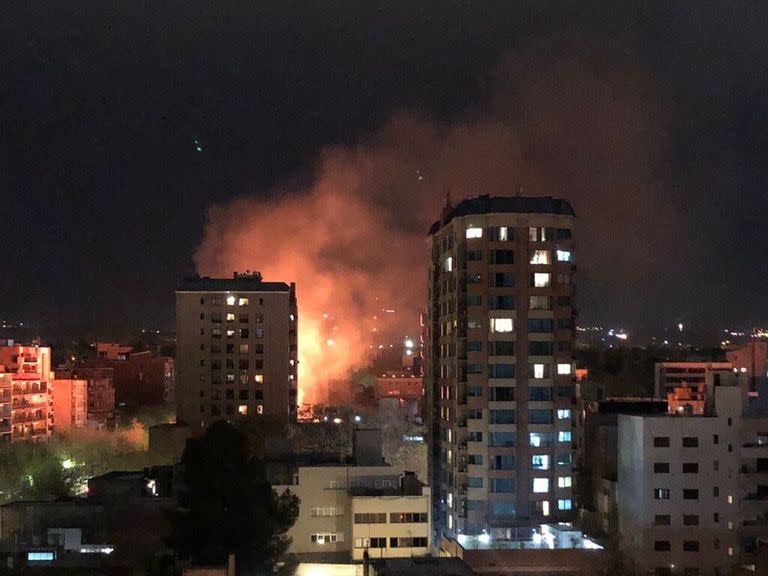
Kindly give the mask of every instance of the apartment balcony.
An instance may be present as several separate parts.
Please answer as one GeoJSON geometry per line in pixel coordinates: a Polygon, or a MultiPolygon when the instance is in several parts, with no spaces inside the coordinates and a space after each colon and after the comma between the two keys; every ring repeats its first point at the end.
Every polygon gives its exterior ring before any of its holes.
{"type": "Polygon", "coordinates": [[[747,527],[768,527],[768,515],[762,515],[757,517],[743,520],[742,522],[742,526],[747,527]]]}
{"type": "Polygon", "coordinates": [[[45,422],[46,418],[45,414],[25,414],[21,415],[17,415],[13,416],[12,420],[13,424],[17,424],[33,422],[45,422]]]}
{"type": "Polygon", "coordinates": [[[12,406],[13,410],[29,408],[37,408],[45,406],[48,404],[48,399],[46,396],[44,399],[40,399],[36,401],[30,401],[23,399],[18,399],[13,401],[12,406]]]}
{"type": "Polygon", "coordinates": [[[47,386],[44,384],[30,384],[26,385],[13,385],[13,395],[33,395],[47,392],[47,386]]]}

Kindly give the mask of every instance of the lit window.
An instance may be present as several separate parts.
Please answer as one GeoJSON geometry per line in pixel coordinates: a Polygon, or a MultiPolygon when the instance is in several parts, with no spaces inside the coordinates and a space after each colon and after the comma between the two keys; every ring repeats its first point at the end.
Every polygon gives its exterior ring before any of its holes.
{"type": "Polygon", "coordinates": [[[448,508],[452,508],[453,506],[453,496],[451,492],[448,492],[447,495],[447,504],[448,508]]]}
{"type": "Polygon", "coordinates": [[[482,236],[482,232],[483,232],[482,228],[476,227],[470,227],[466,229],[466,238],[468,239],[481,238],[482,236]]]}
{"type": "Polygon", "coordinates": [[[546,265],[550,264],[550,252],[547,250],[534,250],[530,260],[530,264],[537,264],[546,265]]]}
{"type": "Polygon", "coordinates": [[[450,515],[448,515],[447,522],[448,528],[450,531],[453,527],[453,517],[450,515]]]}
{"type": "Polygon", "coordinates": [[[564,375],[571,374],[571,364],[567,363],[558,363],[557,368],[557,373],[560,375],[564,375]]]}
{"type": "Polygon", "coordinates": [[[537,470],[548,470],[550,463],[550,459],[548,455],[531,455],[531,468],[537,470]]]}
{"type": "Polygon", "coordinates": [[[733,556],[733,547],[728,547],[728,556],[733,556]]]}
{"type": "Polygon", "coordinates": [[[260,404],[256,406],[256,410],[257,414],[263,414],[263,405],[260,404]]]}
{"type": "Polygon", "coordinates": [[[227,330],[226,334],[227,338],[234,338],[235,332],[235,330],[233,329],[227,329],[227,330]]]}
{"type": "Polygon", "coordinates": [[[36,561],[54,561],[54,552],[50,551],[43,552],[27,552],[27,561],[33,562],[36,561]]]}
{"type": "Polygon", "coordinates": [[[498,230],[498,240],[501,241],[507,241],[508,239],[508,231],[507,227],[499,227],[498,230]]]}
{"type": "Polygon", "coordinates": [[[550,514],[550,507],[549,502],[549,500],[542,501],[542,512],[543,516],[549,516],[550,514]]]}
{"type": "Polygon", "coordinates": [[[490,321],[491,328],[491,332],[500,333],[507,333],[513,331],[513,318],[492,318],[490,321]]]}
{"type": "Polygon", "coordinates": [[[557,249],[556,252],[557,261],[560,262],[571,262],[571,252],[569,251],[557,249]]]}
{"type": "Polygon", "coordinates": [[[262,374],[255,374],[254,377],[254,381],[259,384],[263,384],[264,380],[264,375],[262,374]]]}
{"type": "Polygon", "coordinates": [[[227,313],[226,320],[229,322],[233,322],[235,319],[235,314],[233,313],[227,313]]]}
{"type": "Polygon", "coordinates": [[[570,409],[560,409],[558,410],[557,411],[557,416],[558,420],[561,420],[570,419],[571,415],[571,413],[570,409]]]}
{"type": "Polygon", "coordinates": [[[549,493],[549,478],[532,478],[532,489],[533,493],[549,493]]]}
{"type": "Polygon", "coordinates": [[[571,440],[571,431],[559,431],[558,434],[558,441],[561,442],[570,442],[571,440]]]}
{"type": "Polygon", "coordinates": [[[444,270],[447,272],[451,272],[453,269],[453,258],[449,256],[445,259],[444,264],[444,270]]]}
{"type": "Polygon", "coordinates": [[[728,495],[727,499],[728,503],[729,504],[733,504],[733,497],[732,495],[728,495]]]}
{"type": "Polygon", "coordinates": [[[228,296],[226,300],[228,306],[234,306],[237,300],[238,299],[234,296],[228,296]]]}
{"type": "Polygon", "coordinates": [[[571,510],[572,508],[572,500],[570,499],[559,499],[558,502],[558,510],[571,510]]]}
{"type": "Polygon", "coordinates": [[[533,367],[534,378],[536,379],[540,379],[544,378],[545,370],[545,365],[543,364],[534,364],[533,367]]]}
{"type": "Polygon", "coordinates": [[[533,278],[534,282],[533,283],[534,287],[546,287],[550,286],[551,280],[551,275],[548,273],[540,273],[536,272],[538,273],[534,273],[533,278]]]}
{"type": "Polygon", "coordinates": [[[289,320],[292,322],[295,321],[295,316],[294,314],[290,314],[289,316],[289,320]]]}
{"type": "Polygon", "coordinates": [[[238,413],[242,415],[247,415],[248,411],[248,406],[243,404],[238,406],[238,413]]]}
{"type": "Polygon", "coordinates": [[[541,444],[542,437],[541,439],[541,434],[537,433],[530,433],[529,436],[529,445],[533,447],[539,447],[543,444],[541,444]]]}
{"type": "Polygon", "coordinates": [[[244,298],[240,297],[238,301],[239,306],[245,306],[249,304],[249,300],[248,298],[244,298]]]}
{"type": "Polygon", "coordinates": [[[569,475],[565,477],[558,477],[558,487],[561,488],[568,488],[572,486],[572,479],[569,475]]]}

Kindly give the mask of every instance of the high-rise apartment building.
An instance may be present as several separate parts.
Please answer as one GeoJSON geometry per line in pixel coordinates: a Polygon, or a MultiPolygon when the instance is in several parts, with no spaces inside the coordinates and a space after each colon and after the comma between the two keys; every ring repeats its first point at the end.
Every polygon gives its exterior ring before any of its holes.
{"type": "Polygon", "coordinates": [[[574,310],[572,306],[574,262],[573,242],[574,212],[568,201],[547,197],[498,197],[480,196],[445,208],[441,218],[429,231],[429,294],[426,334],[424,382],[429,423],[431,479],[435,503],[435,524],[444,534],[485,535],[498,539],[514,540],[517,528],[572,516],[571,402],[574,395],[572,353],[574,310]]]}
{"type": "Polygon", "coordinates": [[[51,395],[53,411],[53,425],[56,432],[68,431],[74,428],[84,428],[87,420],[87,399],[88,381],[79,379],[61,379],[55,378],[51,383],[51,395]]]}
{"type": "Polygon", "coordinates": [[[177,291],[177,329],[176,386],[177,420],[195,427],[205,427],[215,420],[254,417],[265,414],[294,419],[297,411],[297,309],[295,285],[278,282],[264,282],[260,274],[236,274],[230,279],[197,277],[186,280],[177,291]]]}
{"type": "Polygon", "coordinates": [[[10,345],[0,347],[0,442],[33,441],[45,441],[50,435],[52,411],[50,405],[50,384],[51,376],[50,365],[51,353],[48,347],[10,345]]]}

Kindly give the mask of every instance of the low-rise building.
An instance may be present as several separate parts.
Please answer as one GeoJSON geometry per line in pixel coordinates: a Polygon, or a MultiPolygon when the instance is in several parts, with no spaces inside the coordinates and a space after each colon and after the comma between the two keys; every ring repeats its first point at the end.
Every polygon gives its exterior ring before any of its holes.
{"type": "Polygon", "coordinates": [[[430,489],[417,480],[413,474],[388,466],[362,466],[338,465],[300,467],[291,485],[274,487],[279,491],[287,489],[299,496],[301,509],[298,519],[288,534],[292,539],[290,551],[309,559],[362,560],[367,551],[369,558],[387,558],[423,556],[430,552],[430,489]]]}
{"type": "Polygon", "coordinates": [[[79,363],[75,365],[57,369],[55,374],[57,379],[78,379],[87,381],[86,402],[86,421],[89,426],[102,427],[110,425],[114,420],[115,402],[114,369],[110,367],[88,367],[79,363]]]}

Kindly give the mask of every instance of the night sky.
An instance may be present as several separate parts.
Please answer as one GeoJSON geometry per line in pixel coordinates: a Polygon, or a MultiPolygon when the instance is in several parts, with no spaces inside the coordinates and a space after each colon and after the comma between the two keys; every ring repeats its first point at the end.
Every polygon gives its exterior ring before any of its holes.
{"type": "MultiPolygon", "coordinates": [[[[0,12],[0,188],[4,202],[0,239],[0,317],[32,321],[46,337],[83,332],[99,337],[118,337],[144,327],[173,328],[173,291],[179,279],[194,272],[193,257],[204,236],[207,208],[243,196],[266,196],[310,181],[321,150],[367,143],[393,115],[405,111],[445,127],[489,117],[513,117],[526,157],[547,159],[561,196],[572,198],[579,216],[589,213],[579,288],[581,321],[621,325],[650,335],[681,319],[703,334],[768,322],[766,249],[768,94],[768,7],[765,3],[640,2],[632,9],[615,2],[274,2],[240,1],[88,2],[3,2],[0,12]],[[610,101],[631,102],[632,116],[613,109],[604,123],[569,118],[569,129],[548,140],[546,117],[583,93],[586,108],[601,102],[569,75],[574,69],[600,78],[610,101]],[[595,143],[622,141],[612,130],[614,116],[645,138],[643,146],[589,157],[595,143]],[[542,86],[572,91],[563,100],[533,89],[538,69],[550,77],[542,86]],[[614,232],[628,219],[628,235],[600,238],[601,218],[612,220],[614,232]],[[600,242],[624,247],[611,252],[611,266],[600,265],[600,242]],[[650,149],[642,178],[635,179],[636,163],[650,149]],[[574,168],[583,153],[591,164],[574,168]]],[[[537,179],[521,177],[528,193],[537,194],[537,179]]]]}

